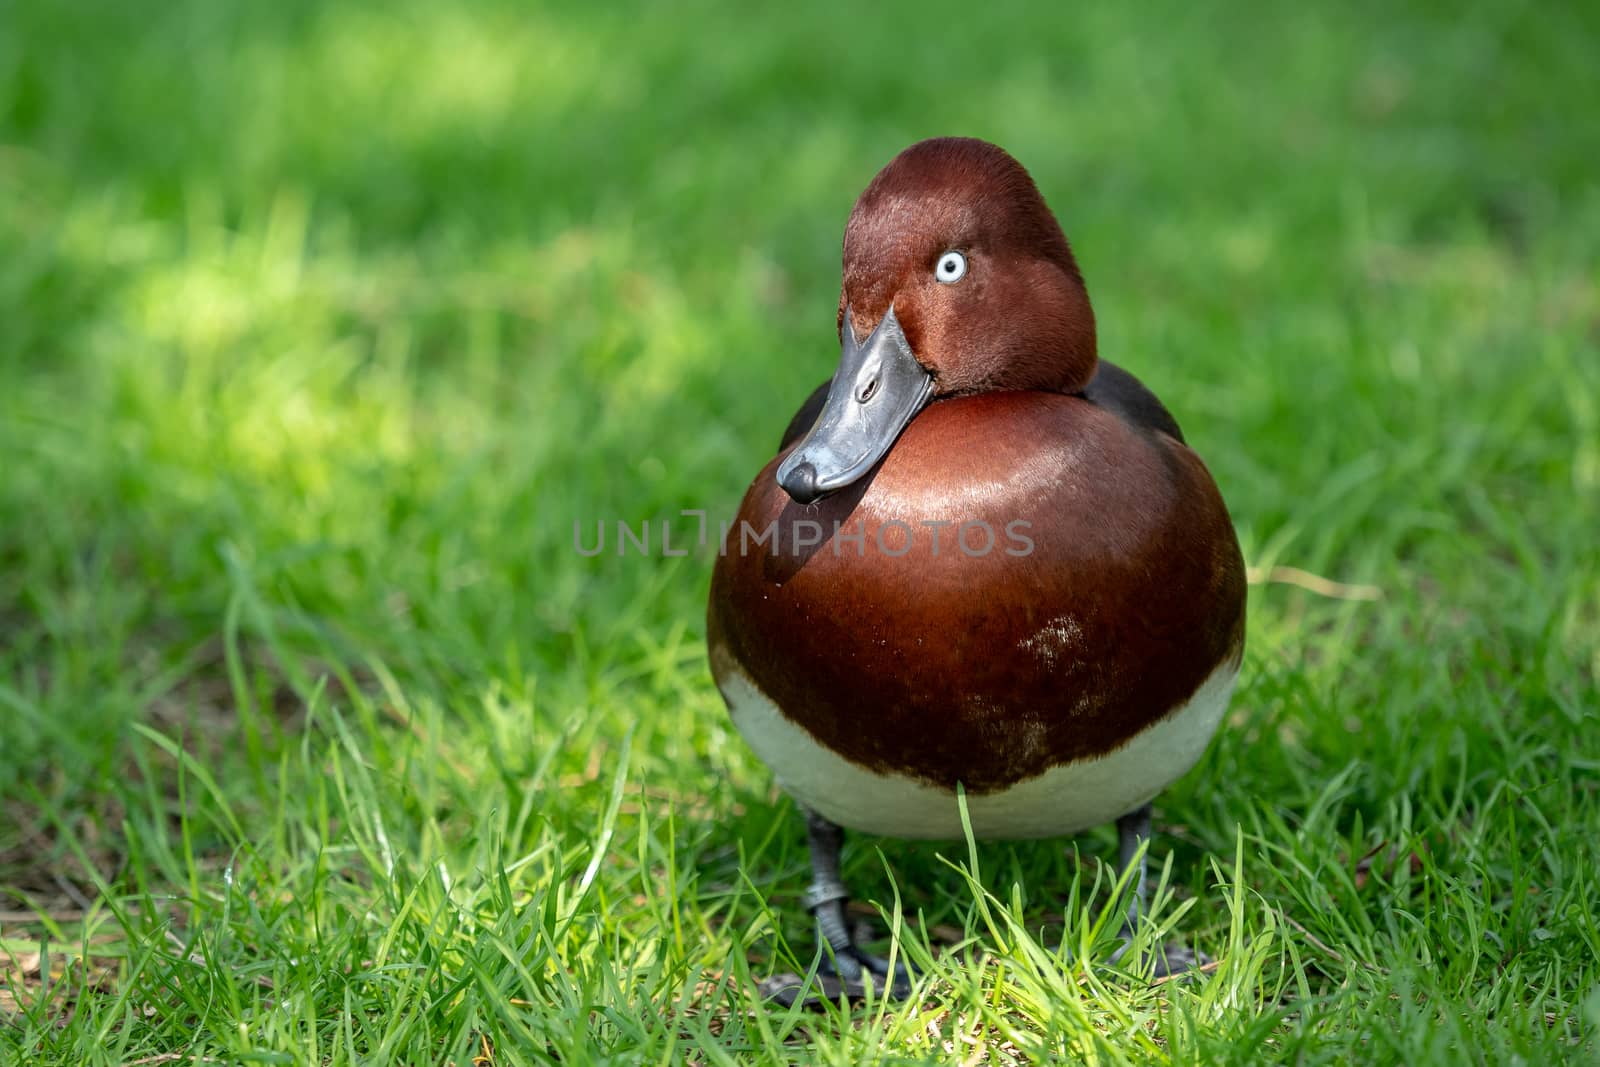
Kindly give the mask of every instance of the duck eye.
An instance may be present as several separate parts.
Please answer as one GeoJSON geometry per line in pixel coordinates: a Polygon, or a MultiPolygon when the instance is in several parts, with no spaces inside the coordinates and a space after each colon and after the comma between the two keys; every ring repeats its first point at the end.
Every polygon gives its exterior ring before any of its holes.
{"type": "Polygon", "coordinates": [[[951,284],[962,279],[967,271],[967,261],[964,255],[957,251],[952,250],[944,253],[939,259],[935,269],[936,279],[942,283],[951,284]]]}

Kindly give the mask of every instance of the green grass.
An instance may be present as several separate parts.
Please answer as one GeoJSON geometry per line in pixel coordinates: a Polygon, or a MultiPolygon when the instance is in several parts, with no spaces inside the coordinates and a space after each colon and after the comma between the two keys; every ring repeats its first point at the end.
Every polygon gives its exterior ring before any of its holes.
{"type": "Polygon", "coordinates": [[[838,7],[797,15],[665,5],[611,13],[492,3],[78,3],[0,2],[0,1063],[535,1063],[1066,1059],[1099,1063],[1551,1063],[1600,1059],[1600,190],[1595,5],[1347,5],[1313,9],[838,7]],[[995,139],[1029,165],[1074,242],[1099,313],[1103,353],[1140,373],[1176,413],[1230,502],[1248,562],[1378,587],[1380,600],[1332,599],[1283,582],[1253,586],[1246,665],[1231,717],[1203,762],[1158,802],[1156,859],[1171,866],[1159,918],[1220,962],[1199,980],[1152,987],[1107,968],[1109,828],[1072,842],[940,847],[852,838],[845,873],[927,975],[914,1002],[808,1016],[762,1007],[752,983],[810,960],[799,819],[728,725],[703,660],[708,558],[578,557],[572,523],[730,513],[800,398],[831,369],[840,230],[856,192],[906,142],[942,132],[995,139]]]}

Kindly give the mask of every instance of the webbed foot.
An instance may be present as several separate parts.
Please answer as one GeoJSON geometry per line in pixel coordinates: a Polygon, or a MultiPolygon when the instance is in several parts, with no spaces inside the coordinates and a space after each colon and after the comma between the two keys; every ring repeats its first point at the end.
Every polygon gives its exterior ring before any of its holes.
{"type": "Polygon", "coordinates": [[[1125,933],[1123,944],[1109,958],[1109,962],[1140,975],[1148,975],[1154,980],[1167,980],[1198,972],[1212,961],[1204,954],[1175,942],[1149,950],[1136,960],[1129,958],[1127,954],[1132,938],[1125,933]]]}
{"type": "Polygon", "coordinates": [[[888,960],[851,946],[833,959],[823,958],[808,983],[807,976],[790,973],[776,975],[760,984],[760,994],[787,1008],[799,1002],[809,1009],[819,1009],[824,1001],[836,1005],[841,998],[853,1002],[866,999],[869,995],[881,998],[902,999],[911,994],[913,974],[904,961],[897,961],[891,978],[888,960]]]}
{"type": "Polygon", "coordinates": [[[816,921],[820,955],[814,974],[809,977],[790,973],[773,976],[760,984],[760,995],[787,1007],[799,1002],[810,1008],[819,1008],[824,1000],[836,1004],[841,997],[854,1002],[871,995],[899,999],[910,995],[913,977],[910,968],[902,961],[897,963],[892,972],[888,961],[859,948],[846,916],[848,893],[839,878],[839,857],[842,839],[841,829],[814,812],[806,811],[807,830],[815,881],[806,893],[806,904],[816,921]]]}

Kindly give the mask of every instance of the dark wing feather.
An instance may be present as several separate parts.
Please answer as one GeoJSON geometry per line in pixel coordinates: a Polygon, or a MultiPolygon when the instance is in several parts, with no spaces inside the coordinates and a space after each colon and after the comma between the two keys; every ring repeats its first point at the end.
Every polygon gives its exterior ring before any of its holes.
{"type": "Polygon", "coordinates": [[[1163,432],[1184,443],[1184,437],[1176,421],[1155,395],[1132,374],[1114,364],[1101,359],[1095,376],[1082,392],[1086,400],[1115,414],[1126,422],[1143,429],[1163,432]]]}

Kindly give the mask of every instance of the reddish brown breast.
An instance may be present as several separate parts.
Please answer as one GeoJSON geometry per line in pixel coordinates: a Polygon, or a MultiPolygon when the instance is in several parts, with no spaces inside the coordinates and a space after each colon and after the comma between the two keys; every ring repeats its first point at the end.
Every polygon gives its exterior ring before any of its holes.
{"type": "Polygon", "coordinates": [[[1246,582],[1238,547],[1224,504],[1198,456],[1167,436],[1139,430],[1077,396],[1010,391],[935,402],[914,419],[877,469],[859,483],[807,507],[795,504],[775,483],[776,456],[750,486],[714,571],[707,629],[714,674],[737,668],[819,742],[859,765],[980,793],[999,789],[1055,766],[1109,752],[1184,702],[1217,666],[1240,655],[1246,582]],[[756,541],[772,527],[778,543],[756,541]]]}

